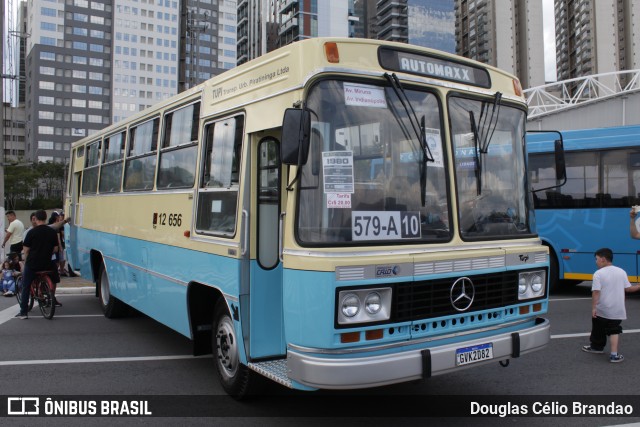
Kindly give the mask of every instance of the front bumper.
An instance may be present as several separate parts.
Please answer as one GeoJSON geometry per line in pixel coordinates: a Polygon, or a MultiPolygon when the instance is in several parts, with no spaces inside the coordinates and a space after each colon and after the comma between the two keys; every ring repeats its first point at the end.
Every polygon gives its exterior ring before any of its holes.
{"type": "MultiPolygon", "coordinates": [[[[550,339],[550,322],[543,318],[537,318],[534,326],[513,332],[505,332],[495,335],[451,344],[400,351],[383,355],[363,357],[336,357],[335,353],[319,357],[306,350],[291,347],[288,352],[288,378],[310,387],[324,389],[348,389],[373,387],[420,379],[453,371],[516,357],[541,349],[547,345],[550,339]],[[468,347],[486,343],[493,343],[493,359],[457,367],[455,360],[456,350],[462,347],[468,347]]],[[[415,345],[413,342],[406,345],[415,345]]]]}

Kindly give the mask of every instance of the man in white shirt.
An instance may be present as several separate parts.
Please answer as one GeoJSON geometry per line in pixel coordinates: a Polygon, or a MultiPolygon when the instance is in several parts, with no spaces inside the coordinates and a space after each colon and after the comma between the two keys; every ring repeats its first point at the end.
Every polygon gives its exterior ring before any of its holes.
{"type": "Polygon", "coordinates": [[[625,298],[625,292],[635,292],[640,290],[640,284],[631,285],[626,272],[620,268],[612,264],[613,254],[610,248],[602,248],[595,252],[595,260],[598,270],[593,274],[592,289],[592,329],[590,337],[591,344],[582,347],[583,351],[591,353],[603,353],[608,335],[610,342],[610,362],[616,363],[625,360],[622,355],[618,354],[619,336],[622,332],[621,321],[626,319],[625,298]]]}
{"type": "Polygon", "coordinates": [[[16,218],[15,212],[11,210],[6,212],[6,216],[9,223],[9,225],[5,232],[4,240],[2,244],[3,249],[8,242],[10,247],[9,250],[10,253],[16,253],[21,254],[23,247],[23,240],[24,226],[22,222],[16,218]]]}

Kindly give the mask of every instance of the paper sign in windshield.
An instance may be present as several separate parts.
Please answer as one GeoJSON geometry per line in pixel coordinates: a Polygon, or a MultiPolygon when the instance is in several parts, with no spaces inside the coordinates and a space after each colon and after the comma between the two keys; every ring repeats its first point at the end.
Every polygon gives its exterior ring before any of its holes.
{"type": "Polygon", "coordinates": [[[374,86],[348,83],[344,83],[343,89],[344,87],[345,104],[349,106],[359,106],[381,108],[387,108],[386,97],[385,99],[384,89],[374,86]]]}
{"type": "Polygon", "coordinates": [[[431,165],[442,168],[444,167],[441,139],[440,138],[440,133],[438,129],[431,129],[427,128],[425,131],[425,140],[428,147],[433,157],[434,162],[429,164],[431,165]]]}
{"type": "Polygon", "coordinates": [[[326,208],[343,209],[351,209],[351,193],[326,193],[326,208]]]}
{"type": "Polygon", "coordinates": [[[353,151],[330,151],[322,153],[323,161],[323,167],[324,193],[354,193],[353,151]]]}

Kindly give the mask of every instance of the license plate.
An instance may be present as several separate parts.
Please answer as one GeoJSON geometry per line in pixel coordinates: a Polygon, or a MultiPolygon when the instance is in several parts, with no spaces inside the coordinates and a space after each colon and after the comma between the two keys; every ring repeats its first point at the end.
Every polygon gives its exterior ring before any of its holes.
{"type": "Polygon", "coordinates": [[[482,361],[489,360],[493,358],[493,348],[491,343],[487,343],[469,347],[462,348],[456,349],[456,365],[459,366],[470,364],[482,361]]]}

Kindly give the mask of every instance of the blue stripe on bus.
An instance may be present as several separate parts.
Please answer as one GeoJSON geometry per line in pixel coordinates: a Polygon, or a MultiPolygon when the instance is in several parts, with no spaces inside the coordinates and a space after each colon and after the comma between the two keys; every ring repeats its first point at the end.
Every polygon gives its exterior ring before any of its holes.
{"type": "Polygon", "coordinates": [[[84,278],[91,278],[91,271],[89,250],[94,247],[101,252],[104,258],[109,277],[112,295],[187,337],[191,336],[188,319],[186,290],[188,282],[195,281],[219,288],[223,293],[234,296],[239,295],[240,271],[240,262],[236,259],[211,254],[92,230],[78,228],[77,236],[79,252],[81,273],[84,278]]]}

